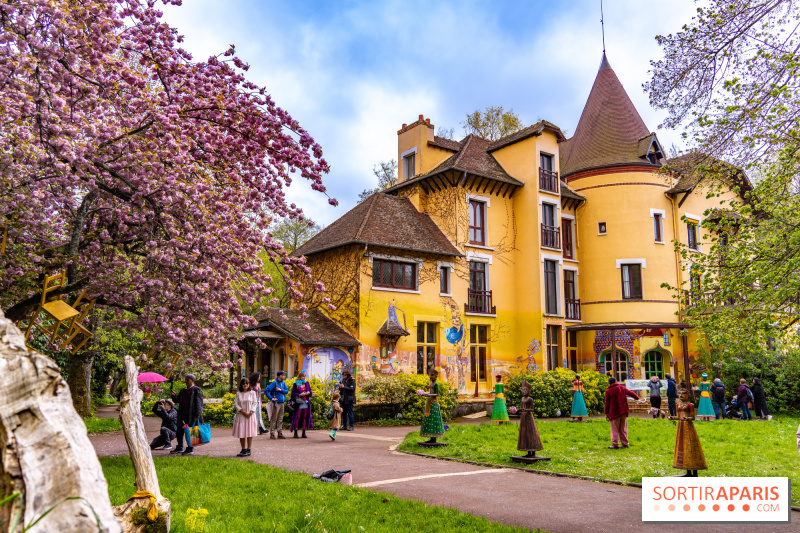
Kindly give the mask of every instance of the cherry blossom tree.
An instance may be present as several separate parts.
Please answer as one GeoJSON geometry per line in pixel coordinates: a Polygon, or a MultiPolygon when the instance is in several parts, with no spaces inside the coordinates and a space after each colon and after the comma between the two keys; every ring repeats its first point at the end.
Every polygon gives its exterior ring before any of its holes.
{"type": "Polygon", "coordinates": [[[104,308],[118,310],[116,321],[107,325],[147,334],[155,345],[181,346],[188,364],[206,363],[217,370],[229,365],[230,334],[254,321],[240,309],[272,293],[260,254],[280,263],[290,295],[299,298],[297,275],[311,276],[302,258],[291,258],[266,230],[275,218],[304,218],[300,208],[286,201],[285,190],[296,176],[309,181],[314,190],[325,193],[322,177],[329,169],[315,140],[261,88],[244,78],[249,66],[236,57],[234,48],[200,62],[180,47],[182,37],[161,19],[155,0],[0,0],[0,219],[8,227],[8,247],[0,262],[0,304],[9,320],[19,320],[36,308],[41,298],[41,275],[45,267],[67,268],[67,283],[54,293],[74,298],[85,289],[104,308]]]}

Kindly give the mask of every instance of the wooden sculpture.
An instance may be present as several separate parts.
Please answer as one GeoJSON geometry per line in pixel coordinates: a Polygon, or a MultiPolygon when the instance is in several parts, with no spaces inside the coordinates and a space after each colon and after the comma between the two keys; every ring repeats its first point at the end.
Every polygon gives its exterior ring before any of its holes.
{"type": "Polygon", "coordinates": [[[668,418],[678,421],[673,461],[673,468],[686,470],[684,477],[698,477],[698,470],[704,470],[708,468],[696,429],[693,424],[695,417],[695,405],[689,401],[688,391],[684,388],[680,392],[681,403],[677,409],[677,416],[668,418]]]}
{"type": "Polygon", "coordinates": [[[520,423],[517,450],[527,452],[526,456],[511,456],[512,461],[516,462],[529,463],[550,460],[550,457],[536,456],[536,451],[544,450],[535,421],[534,412],[534,404],[533,400],[530,396],[531,386],[525,379],[521,386],[522,396],[520,410],[520,423]]]}

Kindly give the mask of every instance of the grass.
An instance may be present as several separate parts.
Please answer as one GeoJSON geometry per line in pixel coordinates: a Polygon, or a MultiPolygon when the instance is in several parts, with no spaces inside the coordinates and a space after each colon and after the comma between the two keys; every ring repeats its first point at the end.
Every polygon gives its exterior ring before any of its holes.
{"type": "Polygon", "coordinates": [[[92,417],[83,419],[88,433],[100,433],[116,431],[122,431],[122,426],[118,418],[102,418],[100,419],[92,417]]]}
{"type": "MultiPolygon", "coordinates": [[[[545,449],[537,454],[552,457],[551,461],[540,462],[529,467],[534,469],[640,483],[642,478],[678,475],[682,472],[672,467],[676,429],[672,421],[632,418],[628,422],[628,434],[631,447],[627,449],[609,450],[610,440],[609,423],[604,420],[591,420],[581,423],[571,423],[564,421],[536,421],[545,449]]],[[[776,417],[770,422],[743,422],[731,420],[695,423],[709,469],[700,473],[701,476],[738,476],[789,477],[792,481],[792,500],[794,505],[800,505],[800,462],[795,437],[800,418],[776,417]]],[[[486,424],[451,426],[443,441],[451,444],[446,448],[421,448],[416,443],[422,439],[417,432],[410,433],[399,447],[400,450],[499,464],[521,465],[510,460],[510,456],[524,453],[516,451],[519,424],[486,424]]]]}
{"type": "MultiPolygon", "coordinates": [[[[186,531],[184,525],[187,509],[208,509],[204,533],[258,531],[281,533],[309,531],[354,533],[411,531],[420,532],[465,531],[474,532],[521,533],[529,530],[499,524],[445,507],[432,506],[360,488],[321,483],[308,475],[246,461],[196,456],[192,457],[155,457],[154,461],[159,477],[161,492],[172,501],[173,514],[171,531],[177,533],[186,531]]],[[[122,504],[135,490],[133,469],[129,457],[108,457],[100,459],[109,487],[112,505],[122,504]]]]}

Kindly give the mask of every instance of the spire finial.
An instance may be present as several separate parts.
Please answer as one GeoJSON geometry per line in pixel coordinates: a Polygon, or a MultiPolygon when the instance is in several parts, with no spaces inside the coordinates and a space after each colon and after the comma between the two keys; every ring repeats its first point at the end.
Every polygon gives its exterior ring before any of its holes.
{"type": "Polygon", "coordinates": [[[603,8],[603,4],[602,0],[600,0],[601,8],[601,29],[602,37],[603,51],[604,57],[606,51],[604,35],[604,25],[603,8]]]}

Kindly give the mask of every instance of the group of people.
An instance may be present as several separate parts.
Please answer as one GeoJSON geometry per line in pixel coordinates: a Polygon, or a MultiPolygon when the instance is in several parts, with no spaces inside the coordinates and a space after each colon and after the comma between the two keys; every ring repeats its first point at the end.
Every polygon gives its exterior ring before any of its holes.
{"type": "MultiPolygon", "coordinates": [[[[262,390],[267,400],[267,410],[270,439],[285,439],[283,432],[283,421],[287,403],[292,411],[289,431],[293,434],[293,438],[307,438],[306,431],[314,427],[311,400],[314,394],[305,372],[301,372],[292,384],[291,393],[285,379],[287,374],[283,371],[278,371],[275,379],[262,390]]],[[[249,378],[242,378],[234,403],[236,411],[233,426],[233,436],[239,438],[242,449],[236,457],[245,457],[251,455],[251,446],[254,435],[267,433],[262,414],[261,372],[255,372],[249,378]]],[[[350,372],[346,369],[342,374],[342,380],[337,384],[328,409],[330,436],[331,440],[335,440],[337,432],[341,427],[348,431],[352,431],[354,422],[353,407],[355,403],[355,381],[350,372]]]]}
{"type": "MultiPolygon", "coordinates": [[[[261,372],[255,372],[248,378],[241,378],[234,401],[233,437],[239,438],[241,450],[236,457],[246,457],[251,455],[252,440],[256,436],[269,432],[271,439],[285,439],[283,432],[283,421],[288,403],[292,412],[289,431],[293,433],[293,438],[307,438],[306,431],[314,427],[311,404],[313,392],[305,372],[301,372],[291,385],[291,393],[285,380],[286,372],[278,371],[275,379],[261,390],[261,372]],[[265,423],[262,414],[262,393],[267,401],[266,409],[268,418],[265,423]]],[[[201,389],[195,385],[195,375],[187,374],[184,380],[186,387],[177,393],[172,393],[170,399],[159,400],[153,407],[153,413],[162,420],[159,435],[154,438],[150,445],[153,450],[171,450],[171,454],[193,455],[193,448],[189,441],[184,448],[185,428],[203,423],[203,394],[201,389]],[[177,446],[172,450],[171,441],[177,438],[177,446]]],[[[328,408],[330,439],[335,441],[338,429],[354,431],[355,381],[351,373],[345,369],[328,408]]]]}

